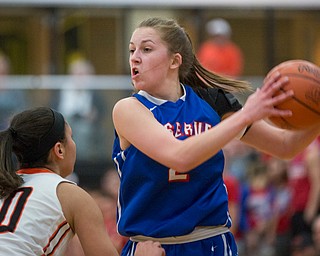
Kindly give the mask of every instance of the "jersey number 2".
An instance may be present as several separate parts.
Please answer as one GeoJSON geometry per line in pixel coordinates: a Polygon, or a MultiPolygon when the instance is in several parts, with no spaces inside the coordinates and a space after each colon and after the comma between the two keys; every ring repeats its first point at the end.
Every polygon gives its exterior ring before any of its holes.
{"type": "Polygon", "coordinates": [[[172,169],[169,169],[169,182],[188,182],[189,180],[189,174],[179,173],[172,169]]]}
{"type": "Polygon", "coordinates": [[[4,200],[3,204],[0,209],[0,233],[10,232],[14,232],[23,212],[26,203],[28,198],[32,192],[32,188],[28,187],[22,187],[17,190],[4,200]],[[8,223],[4,225],[3,221],[8,218],[8,223]]]}

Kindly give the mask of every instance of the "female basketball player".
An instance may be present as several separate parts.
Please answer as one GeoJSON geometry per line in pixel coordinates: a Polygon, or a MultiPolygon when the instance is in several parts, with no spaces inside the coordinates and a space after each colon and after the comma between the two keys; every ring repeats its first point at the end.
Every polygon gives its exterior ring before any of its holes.
{"type": "Polygon", "coordinates": [[[189,36],[174,20],[153,18],[143,21],[133,33],[129,45],[131,74],[133,85],[137,93],[116,103],[113,112],[113,119],[116,131],[113,153],[113,158],[121,178],[119,201],[118,229],[121,234],[130,238],[121,255],[132,255],[136,242],[150,239],[161,243],[167,255],[199,256],[218,255],[238,255],[235,241],[229,230],[231,220],[229,215],[227,193],[222,177],[224,159],[221,148],[233,139],[238,138],[257,149],[282,158],[291,157],[304,148],[319,134],[320,128],[316,127],[308,130],[295,132],[278,129],[262,120],[269,116],[291,116],[291,110],[277,110],[274,106],[292,96],[292,91],[276,96],[275,93],[287,82],[287,78],[277,74],[267,79],[262,87],[250,96],[243,108],[231,93],[246,90],[249,86],[245,83],[218,76],[204,69],[195,58],[189,36]]]}
{"type": "MultiPolygon", "coordinates": [[[[62,114],[51,109],[40,107],[19,113],[11,121],[10,128],[0,133],[0,241],[1,255],[30,256],[39,255],[62,255],[70,238],[77,233],[86,255],[118,255],[109,238],[105,229],[101,212],[93,199],[82,189],[64,178],[73,172],[76,156],[76,146],[72,138],[72,132],[70,126],[66,123],[62,114]],[[16,172],[12,156],[15,155],[20,169],[16,172]]],[[[137,255],[146,256],[161,256],[164,250],[157,244],[142,244],[138,247],[142,249],[137,255]]]]}

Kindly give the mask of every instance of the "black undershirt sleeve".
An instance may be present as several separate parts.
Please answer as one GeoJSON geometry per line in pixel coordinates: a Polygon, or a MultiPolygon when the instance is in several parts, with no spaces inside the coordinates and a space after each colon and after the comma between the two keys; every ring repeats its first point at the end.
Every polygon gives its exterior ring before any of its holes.
{"type": "Polygon", "coordinates": [[[221,89],[215,88],[194,88],[194,90],[200,98],[204,99],[218,114],[221,118],[227,113],[234,112],[235,112],[241,109],[242,107],[241,103],[238,100],[233,94],[226,92],[221,89]]]}

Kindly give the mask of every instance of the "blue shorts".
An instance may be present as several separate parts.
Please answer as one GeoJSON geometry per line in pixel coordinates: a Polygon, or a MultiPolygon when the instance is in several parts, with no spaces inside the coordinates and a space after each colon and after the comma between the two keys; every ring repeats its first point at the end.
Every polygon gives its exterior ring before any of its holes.
{"type": "MultiPolygon", "coordinates": [[[[187,243],[170,245],[164,244],[162,246],[166,252],[166,256],[238,256],[237,248],[234,237],[231,232],[228,232],[223,234],[212,237],[202,240],[187,243]]],[[[129,241],[125,246],[122,251],[121,256],[134,256],[135,246],[136,248],[136,242],[129,241]]]]}

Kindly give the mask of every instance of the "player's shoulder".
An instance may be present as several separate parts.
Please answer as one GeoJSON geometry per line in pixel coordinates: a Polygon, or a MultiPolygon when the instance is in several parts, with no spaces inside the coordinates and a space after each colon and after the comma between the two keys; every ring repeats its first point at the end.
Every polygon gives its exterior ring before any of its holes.
{"type": "Polygon", "coordinates": [[[129,97],[123,98],[117,101],[114,106],[114,109],[118,108],[129,107],[139,103],[139,102],[135,97],[131,96],[129,97]]]}
{"type": "Polygon", "coordinates": [[[67,206],[72,208],[72,210],[78,209],[82,207],[88,207],[93,204],[94,204],[94,200],[90,194],[89,192],[73,183],[65,182],[61,182],[63,183],[60,183],[57,189],[57,193],[59,200],[62,205],[67,206]]]}
{"type": "Polygon", "coordinates": [[[148,105],[148,100],[142,100],[140,99],[144,97],[137,98],[132,96],[133,97],[130,97],[124,98],[118,101],[114,106],[113,111],[113,115],[133,115],[141,113],[145,113],[147,109],[145,105],[145,104],[148,105]]]}

